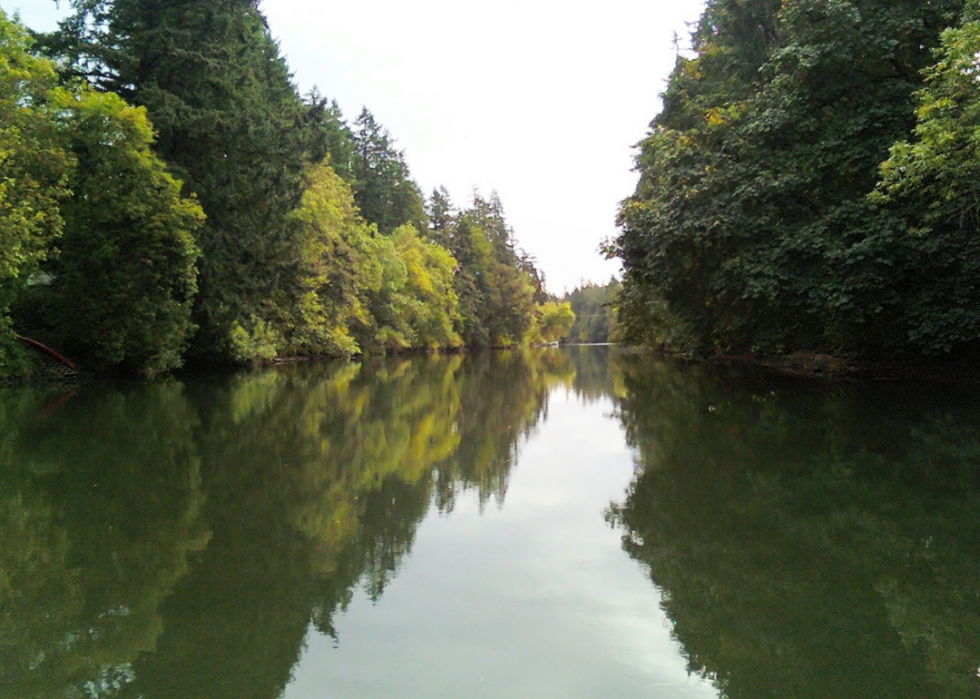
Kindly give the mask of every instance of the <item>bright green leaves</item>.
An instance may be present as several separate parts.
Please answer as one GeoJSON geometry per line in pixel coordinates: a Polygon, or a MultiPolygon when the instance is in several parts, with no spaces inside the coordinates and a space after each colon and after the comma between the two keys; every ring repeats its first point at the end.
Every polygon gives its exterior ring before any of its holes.
{"type": "Polygon", "coordinates": [[[874,198],[880,202],[904,201],[923,212],[922,223],[928,228],[950,226],[968,228],[975,232],[980,220],[980,5],[973,1],[966,10],[963,25],[944,31],[937,63],[928,69],[924,87],[919,94],[916,124],[912,140],[900,142],[892,148],[891,156],[882,166],[882,182],[874,198]]]}
{"type": "Polygon", "coordinates": [[[9,323],[8,310],[11,303],[48,254],[63,225],[59,205],[67,195],[67,177],[71,162],[71,155],[63,148],[52,100],[58,95],[54,64],[30,54],[31,43],[25,30],[0,11],[0,373],[6,373],[12,350],[13,334],[9,323]]]}
{"type": "Polygon", "coordinates": [[[413,226],[402,225],[389,236],[382,236],[358,214],[350,187],[324,162],[309,171],[309,184],[299,208],[290,216],[295,233],[303,242],[303,267],[299,276],[303,281],[295,300],[284,299],[276,314],[283,319],[279,325],[287,353],[349,356],[358,352],[429,348],[457,347],[462,343],[453,326],[458,319],[458,301],[453,285],[456,260],[442,246],[423,240],[413,226]]]}
{"type": "Polygon", "coordinates": [[[0,14],[0,154],[0,320],[7,334],[6,306],[14,302],[29,326],[59,340],[61,345],[110,365],[124,364],[149,374],[179,366],[194,325],[190,322],[190,304],[196,290],[196,249],[192,236],[204,218],[195,202],[180,197],[180,183],[173,179],[151,150],[152,130],[143,110],[131,107],[114,94],[101,94],[82,84],[57,89],[54,63],[31,55],[24,30],[0,14]],[[43,271],[43,284],[30,285],[29,275],[43,271]]]}
{"type": "Polygon", "coordinates": [[[910,236],[903,236],[902,244],[907,250],[919,281],[915,294],[906,303],[910,341],[934,352],[946,352],[977,339],[980,334],[980,239],[977,234],[980,223],[980,45],[980,5],[972,0],[967,6],[960,26],[943,31],[935,65],[926,70],[924,87],[918,94],[917,120],[911,139],[898,142],[881,168],[881,182],[870,199],[901,217],[910,236]]]}
{"type": "Polygon", "coordinates": [[[528,332],[529,341],[533,343],[549,343],[556,342],[566,337],[577,319],[570,303],[565,302],[548,301],[538,307],[534,324],[528,332]]]}
{"type": "Polygon", "coordinates": [[[180,195],[181,183],[168,174],[162,161],[151,151],[153,132],[143,109],[131,107],[115,94],[83,89],[79,94],[62,97],[57,106],[67,137],[67,144],[77,161],[69,182],[73,196],[64,203],[65,233],[59,244],[60,254],[47,268],[55,279],[42,293],[45,305],[44,317],[52,333],[64,337],[63,346],[111,365],[125,364],[137,372],[152,374],[178,367],[196,326],[191,322],[191,307],[196,291],[198,249],[193,238],[205,220],[199,204],[180,195]]]}

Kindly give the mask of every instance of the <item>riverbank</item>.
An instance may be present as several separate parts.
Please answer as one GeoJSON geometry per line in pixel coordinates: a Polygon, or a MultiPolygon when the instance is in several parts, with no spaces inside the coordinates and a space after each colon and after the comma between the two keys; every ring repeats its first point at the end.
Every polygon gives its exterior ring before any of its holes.
{"type": "Polygon", "coordinates": [[[741,364],[761,367],[782,373],[832,380],[917,381],[956,383],[980,383],[980,358],[975,354],[965,354],[949,357],[909,356],[876,361],[864,360],[851,356],[841,356],[812,352],[795,352],[790,354],[774,356],[749,354],[733,355],[720,355],[708,358],[710,362],[729,365],[741,364]]]}

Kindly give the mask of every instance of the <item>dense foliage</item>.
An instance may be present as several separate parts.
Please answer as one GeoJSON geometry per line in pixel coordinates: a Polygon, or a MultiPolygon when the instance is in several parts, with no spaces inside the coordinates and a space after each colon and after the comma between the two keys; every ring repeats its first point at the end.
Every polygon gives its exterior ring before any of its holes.
{"type": "Polygon", "coordinates": [[[74,13],[35,49],[22,26],[0,14],[0,347],[0,374],[15,371],[14,327],[100,365],[153,374],[180,366],[188,355],[202,361],[246,362],[295,355],[349,356],[369,352],[504,345],[559,339],[570,327],[570,310],[548,298],[532,258],[518,250],[496,195],[488,201],[476,194],[472,208],[456,213],[447,198],[426,203],[392,137],[367,109],[349,126],[337,105],[314,91],[301,98],[256,0],[148,4],[139,0],[73,0],[74,13]]]}
{"type": "Polygon", "coordinates": [[[562,297],[570,306],[574,314],[574,322],[567,335],[568,342],[585,343],[605,343],[617,341],[618,335],[615,310],[615,305],[622,285],[613,277],[606,285],[584,283],[562,297]]]}
{"type": "Polygon", "coordinates": [[[34,57],[30,52],[31,45],[25,30],[0,13],[0,374],[9,371],[14,352],[9,310],[19,291],[49,253],[53,241],[60,235],[63,224],[58,204],[67,196],[67,176],[72,161],[62,145],[52,102],[57,93],[57,77],[53,63],[34,57]]]}
{"type": "Polygon", "coordinates": [[[637,190],[620,208],[621,231],[611,248],[624,261],[625,275],[619,306],[624,335],[630,341],[679,347],[701,352],[813,349],[875,353],[902,351],[941,353],[975,343],[980,325],[980,294],[974,210],[976,156],[970,139],[976,128],[976,3],[959,0],[885,2],[881,0],[711,0],[694,34],[693,55],[679,58],[664,95],[664,106],[639,148],[637,190]]]}

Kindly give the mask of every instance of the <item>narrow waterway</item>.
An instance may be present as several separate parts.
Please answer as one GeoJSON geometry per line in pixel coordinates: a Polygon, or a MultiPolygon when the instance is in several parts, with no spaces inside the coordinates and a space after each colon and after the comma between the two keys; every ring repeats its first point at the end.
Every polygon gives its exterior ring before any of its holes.
{"type": "Polygon", "coordinates": [[[0,697],[286,699],[395,697],[630,698],[979,697],[980,675],[980,404],[969,389],[911,384],[836,384],[667,362],[602,346],[305,365],[143,384],[85,384],[69,389],[0,389],[0,697]]]}

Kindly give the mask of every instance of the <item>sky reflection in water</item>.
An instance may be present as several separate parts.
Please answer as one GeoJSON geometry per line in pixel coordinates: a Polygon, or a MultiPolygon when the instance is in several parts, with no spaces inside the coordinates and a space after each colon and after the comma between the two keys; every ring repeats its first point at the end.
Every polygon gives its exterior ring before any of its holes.
{"type": "Polygon", "coordinates": [[[667,362],[605,348],[572,348],[298,366],[145,385],[84,385],[68,396],[53,388],[0,391],[0,697],[242,698],[383,697],[727,697],[737,699],[887,696],[897,698],[978,696],[980,656],[980,412],[970,390],[952,387],[837,385],[667,362]]]}

